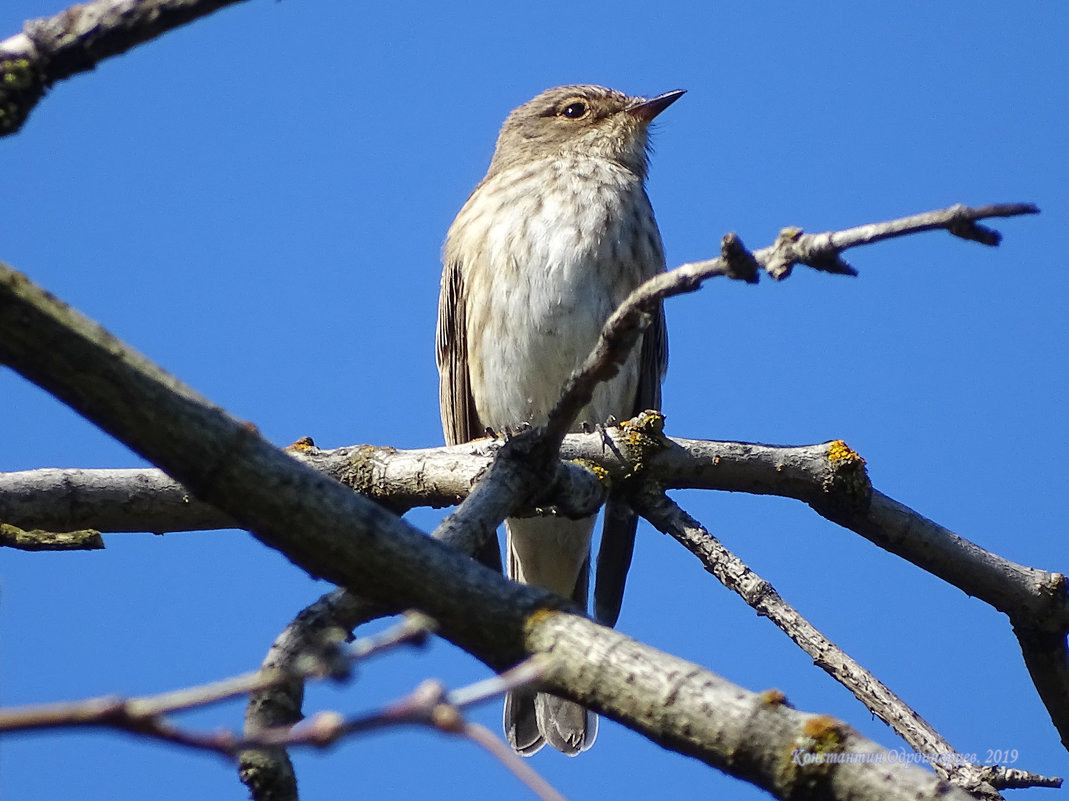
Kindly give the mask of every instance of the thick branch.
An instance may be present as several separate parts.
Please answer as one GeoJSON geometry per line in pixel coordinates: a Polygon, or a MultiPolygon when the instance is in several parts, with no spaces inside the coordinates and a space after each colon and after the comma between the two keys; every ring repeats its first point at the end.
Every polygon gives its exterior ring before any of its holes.
{"type": "Polygon", "coordinates": [[[236,525],[233,519],[193,497],[188,489],[156,468],[116,469],[43,469],[0,474],[0,521],[22,527],[61,532],[90,528],[106,533],[131,532],[148,532],[157,533],[232,528],[236,525]]]}
{"type": "Polygon", "coordinates": [[[377,506],[263,441],[252,427],[235,420],[12,270],[0,265],[0,358],[151,460],[306,570],[382,603],[415,607],[435,617],[446,637],[493,667],[502,668],[534,653],[553,653],[554,670],[545,683],[549,689],[580,701],[671,747],[781,794],[794,795],[801,783],[831,797],[968,798],[920,769],[894,770],[894,782],[887,782],[887,765],[841,764],[832,772],[783,765],[789,747],[816,738],[823,750],[880,751],[836,721],[806,716],[742,691],[695,665],[668,656],[576,615],[551,611],[560,601],[534,587],[518,585],[425,536],[377,506]],[[762,731],[764,747],[754,746],[755,724],[762,731]]]}
{"type": "Polygon", "coordinates": [[[0,41],[0,136],[17,132],[35,105],[55,82],[92,69],[105,59],[125,52],[133,47],[240,0],[93,0],[89,2],[74,5],[54,17],[30,20],[24,25],[23,32],[0,41]]]}
{"type": "MultiPolygon", "coordinates": [[[[304,682],[296,668],[307,653],[316,653],[326,643],[336,642],[339,633],[346,635],[359,625],[395,610],[375,605],[340,587],[327,594],[301,612],[274,641],[260,670],[277,671],[286,677],[285,681],[252,692],[246,707],[244,733],[251,738],[261,731],[293,726],[303,718],[304,682]]],[[[239,755],[239,776],[255,800],[296,801],[298,796],[295,770],[283,746],[269,748],[245,749],[239,755]]]]}
{"type": "Polygon", "coordinates": [[[873,543],[995,607],[1015,619],[1029,620],[1051,631],[1069,631],[1069,596],[1064,575],[1020,565],[983,549],[869,486],[863,459],[841,441],[801,447],[781,447],[742,443],[719,443],[700,440],[673,439],[646,460],[646,468],[666,489],[685,488],[723,489],[795,498],[808,504],[822,516],[869,539],[873,543]]]}
{"type": "Polygon", "coordinates": [[[493,646],[477,648],[487,662],[501,668],[524,658],[521,627],[528,611],[558,603],[551,594],[503,581],[489,599],[482,588],[492,572],[448,547],[432,541],[403,520],[265,442],[251,425],[235,420],[93,324],[6,267],[0,266],[0,359],[60,398],[182,482],[194,495],[226,512],[270,547],[279,547],[309,572],[350,588],[372,601],[396,605],[405,586],[415,593],[404,597],[401,605],[431,612],[456,643],[474,649],[487,630],[499,630],[493,646]]]}
{"type": "MultiPolygon", "coordinates": [[[[484,464],[457,492],[457,496],[468,493],[459,508],[445,519],[432,534],[433,538],[462,553],[476,555],[488,539],[496,536],[496,528],[505,517],[543,491],[531,489],[559,484],[567,496],[569,488],[586,488],[587,505],[578,510],[578,514],[593,514],[604,500],[604,490],[586,470],[543,457],[535,459],[530,457],[530,440],[512,440],[499,449],[495,446],[489,450],[495,454],[488,467],[484,464]],[[557,481],[547,481],[545,473],[553,476],[555,466],[557,481]]],[[[388,613],[390,609],[367,601],[346,590],[335,590],[299,614],[273,645],[263,666],[283,669],[300,656],[303,650],[337,627],[347,631],[375,616],[388,613]]],[[[291,761],[282,747],[246,751],[241,755],[240,776],[256,801],[289,801],[297,797],[295,775],[291,761]]],[[[290,726],[300,720],[304,686],[298,680],[285,685],[269,688],[252,696],[246,712],[246,734],[266,728],[290,726]]],[[[485,441],[446,449],[470,457],[472,450],[494,444],[485,441]]],[[[455,477],[458,473],[456,461],[446,468],[449,475],[455,477]]]]}
{"type": "MultiPolygon", "coordinates": [[[[105,533],[198,531],[237,527],[236,520],[197,499],[188,489],[156,468],[120,469],[42,469],[0,474],[0,521],[22,527],[61,532],[92,528],[105,533]]],[[[399,514],[417,506],[445,507],[460,504],[486,472],[504,443],[488,439],[454,446],[409,450],[359,445],[323,451],[305,438],[286,449],[292,456],[399,514]]],[[[560,515],[578,518],[595,513],[605,499],[606,489],[589,469],[566,461],[556,466],[556,480],[542,493],[560,515]]]]}
{"type": "MultiPolygon", "coordinates": [[[[597,506],[605,490],[591,473],[570,460],[598,465],[614,477],[626,476],[641,466],[645,475],[667,488],[697,488],[779,495],[805,501],[821,514],[1006,613],[1014,623],[1029,670],[1058,730],[1069,748],[1069,661],[1064,644],[1064,633],[1069,630],[1069,601],[1065,576],[1017,564],[981,548],[868,486],[863,461],[841,442],[793,448],[660,437],[655,445],[636,446],[637,424],[593,434],[571,434],[564,440],[555,503],[578,515],[597,506]]],[[[89,528],[106,531],[158,531],[233,525],[233,520],[191,497],[189,492],[157,470],[89,471],[40,470],[0,475],[0,520],[26,528],[58,530],[89,528]]],[[[486,471],[499,447],[497,441],[486,440],[467,445],[405,452],[367,446],[321,451],[305,443],[294,454],[391,508],[406,509],[419,502],[435,505],[460,501],[486,471]]],[[[477,541],[476,530],[485,536],[512,504],[509,493],[494,492],[488,483],[481,492],[489,505],[472,506],[443,523],[436,535],[469,554],[477,541]]]]}
{"type": "Polygon", "coordinates": [[[530,633],[535,648],[551,647],[560,658],[555,664],[557,682],[574,689],[568,696],[593,707],[606,716],[622,722],[640,718],[647,722],[642,730],[649,738],[667,748],[698,757],[725,771],[759,785],[778,797],[838,798],[845,797],[884,799],[926,797],[931,793],[947,793],[947,798],[970,796],[926,772],[909,776],[896,765],[887,764],[887,751],[864,739],[850,728],[828,717],[807,715],[789,708],[778,690],[752,694],[685,661],[664,655],[652,660],[649,649],[615,631],[595,626],[583,618],[558,613],[549,616],[530,633]],[[857,762],[871,757],[870,769],[854,773],[855,764],[837,764],[832,772],[815,763],[839,753],[850,754],[857,762]],[[718,742],[717,757],[710,761],[704,743],[718,742]]]}
{"type": "MultiPolygon", "coordinates": [[[[979,547],[868,486],[863,461],[841,441],[793,447],[661,437],[635,446],[640,426],[629,425],[587,434],[570,434],[564,441],[554,503],[567,514],[582,515],[597,507],[605,491],[595,476],[580,464],[596,465],[616,479],[639,469],[666,489],[702,489],[776,495],[804,501],[821,514],[1015,618],[1052,631],[1069,630],[1069,602],[1062,575],[1022,566],[979,547]]],[[[42,470],[0,474],[0,520],[20,527],[58,531],[89,528],[105,532],[193,530],[235,525],[236,521],[194,498],[189,491],[158,470],[42,470]]],[[[500,446],[500,441],[483,440],[465,445],[409,451],[361,446],[322,451],[306,445],[290,453],[383,505],[401,511],[417,505],[444,506],[462,501],[485,474],[500,446]]],[[[501,514],[507,503],[486,518],[501,514]]],[[[449,542],[464,550],[462,541],[449,542]]]]}

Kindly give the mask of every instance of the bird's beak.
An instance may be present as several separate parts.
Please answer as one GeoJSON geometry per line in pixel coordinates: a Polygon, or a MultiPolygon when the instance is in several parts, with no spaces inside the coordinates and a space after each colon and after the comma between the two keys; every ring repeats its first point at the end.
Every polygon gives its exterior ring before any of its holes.
{"type": "Polygon", "coordinates": [[[686,90],[673,90],[652,98],[643,100],[627,109],[628,113],[648,123],[684,94],[686,90]]]}

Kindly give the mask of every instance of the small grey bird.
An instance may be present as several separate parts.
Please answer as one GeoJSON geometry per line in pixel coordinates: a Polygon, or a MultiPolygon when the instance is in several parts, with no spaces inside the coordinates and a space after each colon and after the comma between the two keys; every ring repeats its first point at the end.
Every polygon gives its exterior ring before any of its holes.
{"type": "MultiPolygon", "coordinates": [[[[684,93],[680,89],[647,100],[598,86],[576,85],[551,88],[511,112],[501,129],[490,167],[453,222],[445,241],[436,346],[443,428],[448,444],[466,442],[493,430],[545,422],[567,379],[593,349],[604,322],[635,287],[666,268],[661,239],[644,185],[648,167],[648,123],[684,93]]],[[[576,521],[559,518],[507,519],[507,571],[510,578],[548,588],[586,608],[593,518],[576,521]]],[[[505,699],[504,732],[517,752],[530,756],[547,743],[570,756],[589,748],[596,735],[596,716],[577,704],[545,693],[518,690],[505,699]]],[[[667,363],[667,341],[663,311],[659,309],[636,350],[612,380],[599,386],[577,422],[603,423],[614,417],[621,420],[660,405],[660,386],[667,363]]],[[[595,603],[597,617],[610,626],[616,622],[634,543],[636,516],[622,501],[609,500],[598,561],[595,603]]]]}

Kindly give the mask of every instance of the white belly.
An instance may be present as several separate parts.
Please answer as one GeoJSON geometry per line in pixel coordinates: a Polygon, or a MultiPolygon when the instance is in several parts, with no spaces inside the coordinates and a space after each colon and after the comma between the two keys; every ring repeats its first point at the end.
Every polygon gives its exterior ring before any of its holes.
{"type": "MultiPolygon", "coordinates": [[[[605,320],[638,284],[664,267],[651,208],[637,176],[612,164],[583,162],[584,172],[558,164],[557,179],[542,194],[518,193],[491,219],[465,212],[479,208],[479,192],[508,192],[510,182],[524,176],[497,175],[504,188],[483,184],[458,217],[449,249],[470,255],[466,260],[468,359],[472,393],[481,423],[496,429],[543,421],[559,396],[564,382],[592,351],[605,320]],[[640,225],[623,221],[640,219],[640,225]],[[583,203],[572,200],[582,194],[583,203]]],[[[632,415],[638,377],[637,348],[615,378],[597,388],[593,400],[576,422],[604,423],[611,416],[621,419],[632,415]]]]}

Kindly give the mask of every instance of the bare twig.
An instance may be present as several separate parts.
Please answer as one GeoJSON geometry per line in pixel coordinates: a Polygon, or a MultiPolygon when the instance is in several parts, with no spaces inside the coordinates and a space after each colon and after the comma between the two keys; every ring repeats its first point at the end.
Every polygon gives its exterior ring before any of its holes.
{"type": "Polygon", "coordinates": [[[550,661],[545,655],[536,655],[501,673],[461,689],[449,692],[447,698],[450,704],[459,708],[468,708],[488,700],[499,697],[512,690],[535,684],[543,680],[549,671],[550,661]]]}
{"type": "Polygon", "coordinates": [[[808,234],[797,228],[784,228],[773,245],[748,254],[734,233],[727,235],[722,242],[720,258],[686,264],[651,278],[632,292],[605,324],[596,346],[580,368],[571,375],[541,434],[549,441],[559,443],[568,432],[580,410],[590,403],[595,386],[613,376],[636,344],[655,306],[668,297],[694,291],[708,278],[723,276],[756,283],[756,264],[776,280],[786,278],[798,263],[823,271],[849,275],[857,273],[840,257],[844,250],[888,239],[943,228],[958,236],[995,246],[1000,240],[999,233],[975,224],[981,219],[1039,213],[1033,204],[1015,203],[971,208],[961,205],[894,220],[838,231],[808,234]]]}
{"type": "Polygon", "coordinates": [[[100,530],[88,529],[59,532],[46,531],[38,529],[24,530],[8,523],[0,523],[0,547],[9,547],[17,550],[30,551],[53,551],[96,550],[105,548],[100,530]]]}
{"type": "Polygon", "coordinates": [[[206,706],[243,695],[279,682],[283,677],[281,673],[262,670],[205,685],[173,691],[159,695],[131,698],[107,696],[69,702],[0,709],[0,731],[5,734],[33,730],[77,726],[102,726],[149,734],[161,739],[204,748],[197,738],[174,737],[174,731],[161,718],[166,714],[206,706]]]}
{"type": "Polygon", "coordinates": [[[402,724],[424,725],[450,735],[465,737],[480,746],[500,762],[544,801],[565,801],[564,797],[499,738],[484,727],[463,719],[462,710],[498,697],[507,691],[524,686],[544,675],[544,660],[531,659],[497,676],[448,693],[437,681],[425,681],[411,693],[371,715],[345,720],[334,714],[320,715],[295,729],[278,731],[276,745],[328,745],[345,735],[402,724]]]}
{"type": "MultiPolygon", "coordinates": [[[[420,645],[435,628],[432,619],[414,612],[406,613],[402,622],[378,635],[359,639],[344,651],[336,646],[356,625],[386,612],[342,590],[335,590],[307,609],[275,640],[260,670],[281,672],[286,680],[250,692],[245,714],[244,737],[255,740],[263,731],[286,731],[301,720],[305,678],[324,675],[337,679],[347,678],[351,663],[403,645],[420,645]]],[[[238,754],[239,776],[254,799],[269,798],[278,801],[297,798],[296,774],[283,744],[269,747],[243,749],[238,754]]]]}
{"type": "Polygon", "coordinates": [[[437,626],[433,619],[419,612],[409,611],[404,614],[400,623],[379,634],[358,639],[351,645],[349,650],[354,660],[363,660],[395,649],[402,646],[424,646],[430,635],[436,631],[437,626]]]}
{"type": "MultiPolygon", "coordinates": [[[[107,696],[71,702],[6,708],[0,708],[0,734],[69,726],[104,726],[148,733],[171,741],[177,731],[163,720],[163,716],[211,705],[274,686],[296,675],[306,678],[348,678],[350,664],[404,645],[419,645],[435,625],[425,615],[407,614],[401,623],[375,636],[359,640],[347,649],[331,654],[331,659],[306,659],[289,672],[265,669],[202,685],[150,696],[127,698],[107,696]]],[[[206,741],[197,735],[174,741],[193,746],[219,750],[221,741],[206,741]]]]}
{"type": "MultiPolygon", "coordinates": [[[[659,530],[672,536],[698,557],[709,572],[785,633],[827,673],[843,685],[871,711],[886,723],[919,754],[956,754],[955,749],[925,720],[902,699],[819,631],[781,597],[768,581],[759,576],[699,523],[656,488],[648,487],[629,496],[636,504],[636,510],[659,530]]],[[[943,763],[935,761],[932,766],[936,771],[979,798],[997,798],[997,788],[1004,785],[1006,770],[954,761],[943,763]]],[[[1026,786],[1048,786],[1049,778],[1037,776],[1036,784],[1026,786]]]]}
{"type": "Polygon", "coordinates": [[[992,784],[1001,789],[1021,789],[1035,787],[1060,788],[1062,784],[1062,779],[1054,777],[1046,777],[1018,769],[999,768],[997,777],[992,778],[992,784]]]}
{"type": "Polygon", "coordinates": [[[480,724],[465,722],[463,729],[465,736],[485,749],[489,754],[497,759],[536,794],[545,801],[565,801],[564,797],[539,774],[535,771],[498,736],[480,724]]]}
{"type": "MultiPolygon", "coordinates": [[[[461,711],[539,679],[544,673],[544,662],[532,659],[500,675],[448,693],[439,682],[426,681],[404,697],[371,714],[346,718],[335,712],[322,712],[295,726],[274,727],[241,737],[228,731],[198,732],[178,727],[167,718],[169,714],[225,700],[276,684],[282,677],[278,672],[260,671],[207,685],[141,698],[102,697],[64,704],[0,710],[0,733],[48,728],[87,727],[111,728],[231,758],[247,751],[270,750],[299,746],[326,747],[348,736],[388,727],[411,724],[424,725],[451,735],[463,736],[484,748],[545,801],[564,801],[562,796],[487,729],[464,720],[461,711]]],[[[421,615],[407,615],[405,621],[376,637],[358,641],[350,650],[352,659],[362,659],[402,645],[415,643],[425,637],[433,623],[421,615]]]]}

